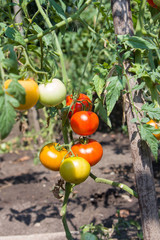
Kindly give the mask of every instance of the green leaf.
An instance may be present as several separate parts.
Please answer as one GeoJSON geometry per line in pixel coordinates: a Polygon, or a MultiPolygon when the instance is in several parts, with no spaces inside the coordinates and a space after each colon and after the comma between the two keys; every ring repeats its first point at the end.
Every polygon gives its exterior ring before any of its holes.
{"type": "Polygon", "coordinates": [[[144,88],[145,84],[145,82],[140,83],[142,84],[136,85],[131,89],[134,90],[139,90],[144,88]]]}
{"type": "Polygon", "coordinates": [[[150,121],[150,119],[146,117],[142,118],[141,121],[143,123],[148,123],[146,122],[150,121]]]}
{"type": "Polygon", "coordinates": [[[9,85],[8,90],[7,88],[7,93],[8,93],[13,96],[16,98],[14,99],[17,99],[19,103],[24,104],[25,104],[25,95],[26,95],[24,87],[17,81],[13,80],[9,85]]]}
{"type": "Polygon", "coordinates": [[[146,124],[144,125],[141,124],[140,127],[139,127],[142,139],[142,140],[146,141],[150,148],[152,153],[156,160],[158,157],[158,144],[159,142],[153,134],[153,127],[151,126],[146,124]]]}
{"type": "Polygon", "coordinates": [[[5,35],[10,39],[17,43],[22,44],[20,45],[25,46],[26,44],[21,34],[20,35],[20,31],[19,33],[15,28],[8,27],[6,30],[5,35]]]}
{"type": "Polygon", "coordinates": [[[0,35],[4,34],[6,30],[7,26],[7,24],[6,23],[2,23],[1,21],[0,26],[0,35]]]}
{"type": "Polygon", "coordinates": [[[100,96],[103,91],[103,90],[105,83],[104,79],[99,76],[100,75],[96,75],[93,77],[93,81],[95,88],[95,90],[98,96],[100,97],[100,96]]]}
{"type": "Polygon", "coordinates": [[[2,64],[2,66],[8,70],[12,70],[11,71],[13,70],[14,72],[14,69],[16,73],[17,71],[16,72],[17,68],[17,61],[16,63],[13,59],[7,58],[5,59],[3,59],[2,64]]]}
{"type": "Polygon", "coordinates": [[[160,120],[160,108],[156,107],[155,109],[153,102],[152,104],[150,104],[147,103],[143,105],[141,109],[142,110],[147,113],[150,118],[153,119],[160,120]]]}
{"type": "Polygon", "coordinates": [[[132,67],[128,70],[136,74],[137,78],[143,78],[150,77],[147,71],[146,72],[147,65],[148,67],[148,63],[146,64],[142,64],[144,65],[137,63],[139,64],[136,64],[132,63],[132,67]]]}
{"type": "Polygon", "coordinates": [[[0,139],[3,139],[8,136],[8,135],[12,129],[13,125],[14,125],[16,116],[16,112],[14,108],[19,106],[19,102],[15,99],[9,95],[2,93],[4,94],[0,95],[0,124],[0,139]]]}
{"type": "Polygon", "coordinates": [[[58,15],[63,19],[65,20],[66,18],[65,14],[61,6],[57,4],[54,0],[49,0],[50,4],[52,5],[55,10],[57,14],[58,15]]]}
{"type": "Polygon", "coordinates": [[[122,90],[124,86],[124,82],[117,76],[113,76],[115,77],[112,77],[108,79],[109,83],[108,87],[106,88],[107,92],[106,98],[107,114],[109,116],[113,109],[116,103],[120,96],[121,90],[122,90]]]}
{"type": "Polygon", "coordinates": [[[66,4],[61,0],[59,0],[61,4],[62,8],[65,13],[66,10],[66,4]]]}
{"type": "Polygon", "coordinates": [[[136,123],[137,121],[136,117],[135,119],[134,117],[131,121],[132,123],[136,123]]]}
{"type": "Polygon", "coordinates": [[[157,49],[156,45],[153,44],[147,40],[141,37],[135,36],[119,35],[118,38],[122,44],[124,44],[132,48],[139,49],[157,49]]]}
{"type": "Polygon", "coordinates": [[[105,107],[105,104],[104,106],[101,99],[96,99],[95,106],[95,112],[97,112],[102,120],[111,128],[111,123],[109,117],[107,115],[107,111],[105,107]]]}
{"type": "Polygon", "coordinates": [[[78,10],[80,8],[84,1],[85,0],[79,0],[78,3],[77,8],[78,6],[78,10]]]}
{"type": "Polygon", "coordinates": [[[2,61],[5,57],[1,48],[0,49],[0,62],[2,62],[2,61]]]}
{"type": "Polygon", "coordinates": [[[22,8],[24,12],[26,17],[29,19],[29,17],[27,5],[29,4],[30,0],[21,0],[19,1],[21,8],[22,6],[22,8]]]}

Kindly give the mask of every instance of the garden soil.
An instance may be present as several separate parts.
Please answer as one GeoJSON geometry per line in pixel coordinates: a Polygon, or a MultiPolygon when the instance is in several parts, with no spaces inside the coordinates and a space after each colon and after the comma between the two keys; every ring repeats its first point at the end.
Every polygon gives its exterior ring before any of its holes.
{"type": "MultiPolygon", "coordinates": [[[[60,214],[63,198],[58,199],[56,195],[52,190],[60,178],[59,173],[48,170],[40,164],[35,165],[33,161],[35,154],[34,143],[29,150],[18,150],[0,155],[0,240],[3,236],[20,235],[25,235],[64,232],[60,214]]],[[[70,197],[67,209],[67,219],[69,227],[71,231],[78,231],[81,226],[89,224],[103,224],[107,229],[110,238],[105,237],[104,239],[140,239],[141,230],[139,226],[140,222],[140,213],[137,199],[120,189],[101,183],[96,183],[89,177],[85,182],[75,187],[73,192],[70,197]]],[[[108,133],[97,131],[92,137],[102,144],[104,152],[102,160],[97,165],[92,167],[92,173],[97,176],[123,183],[136,190],[128,137],[120,133],[108,133]]],[[[158,202],[160,208],[160,178],[159,163],[153,162],[155,177],[155,183],[158,202]]]]}

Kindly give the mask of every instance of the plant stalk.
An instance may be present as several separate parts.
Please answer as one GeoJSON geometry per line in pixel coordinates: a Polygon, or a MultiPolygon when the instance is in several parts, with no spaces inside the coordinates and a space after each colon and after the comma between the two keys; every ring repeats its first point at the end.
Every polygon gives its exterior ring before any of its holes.
{"type": "Polygon", "coordinates": [[[133,190],[126,185],[122,183],[116,182],[108,179],[100,178],[96,177],[94,174],[90,173],[90,177],[96,182],[99,183],[103,183],[116,187],[120,187],[118,188],[122,189],[130,194],[135,197],[138,198],[138,194],[133,190]]]}
{"type": "Polygon", "coordinates": [[[66,238],[69,240],[73,240],[73,238],[68,227],[67,220],[66,222],[66,217],[67,205],[69,196],[72,190],[72,184],[67,182],[66,181],[65,188],[65,195],[62,208],[60,213],[62,217],[62,220],[66,235],[66,238]]]}

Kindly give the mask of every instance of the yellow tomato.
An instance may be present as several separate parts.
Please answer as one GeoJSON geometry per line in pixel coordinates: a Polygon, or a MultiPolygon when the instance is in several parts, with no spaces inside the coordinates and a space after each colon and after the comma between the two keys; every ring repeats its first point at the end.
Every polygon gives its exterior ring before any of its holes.
{"type": "MultiPolygon", "coordinates": [[[[38,85],[33,79],[29,78],[25,80],[18,80],[19,84],[20,84],[24,87],[26,95],[25,96],[25,104],[20,104],[19,107],[15,108],[18,110],[27,110],[34,106],[37,102],[39,98],[39,90],[38,85]]],[[[12,80],[10,79],[8,79],[4,84],[4,88],[7,89],[12,80]]]]}
{"type": "Polygon", "coordinates": [[[75,184],[79,184],[85,181],[88,177],[90,173],[90,168],[91,170],[90,164],[84,158],[80,157],[71,157],[64,159],[64,160],[60,166],[60,173],[63,179],[67,182],[73,183],[75,184]]]}

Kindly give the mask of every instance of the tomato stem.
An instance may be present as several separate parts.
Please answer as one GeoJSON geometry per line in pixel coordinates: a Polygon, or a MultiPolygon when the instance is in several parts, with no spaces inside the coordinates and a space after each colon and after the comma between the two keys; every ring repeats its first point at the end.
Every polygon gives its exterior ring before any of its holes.
{"type": "Polygon", "coordinates": [[[98,177],[91,173],[90,172],[90,176],[95,182],[99,183],[103,183],[116,187],[120,187],[118,188],[122,189],[130,194],[135,197],[138,198],[138,194],[136,192],[126,185],[122,183],[117,182],[107,179],[102,178],[98,178],[98,177]]]}
{"type": "Polygon", "coordinates": [[[35,40],[46,35],[51,32],[72,22],[76,19],[78,19],[82,12],[89,6],[92,1],[93,0],[87,0],[80,9],[70,17],[69,17],[66,19],[62,21],[47,29],[35,35],[30,36],[29,38],[25,38],[24,41],[27,43],[31,41],[35,40]]]}
{"type": "Polygon", "coordinates": [[[37,70],[33,67],[33,63],[31,61],[28,56],[27,49],[22,46],[20,46],[23,50],[23,51],[25,58],[26,61],[23,67],[25,70],[27,66],[28,67],[34,72],[34,73],[39,74],[47,75],[47,73],[43,71],[39,71],[37,70]]]}
{"type": "MultiPolygon", "coordinates": [[[[60,44],[59,42],[56,34],[55,31],[52,31],[51,33],[55,41],[56,47],[58,51],[61,65],[62,69],[63,81],[66,86],[67,86],[67,84],[68,78],[66,69],[65,64],[65,63],[62,50],[61,49],[60,44]]],[[[47,24],[49,28],[52,28],[53,26],[50,20],[44,11],[39,1],[40,0],[35,0],[37,7],[42,16],[47,24]]]]}
{"type": "Polygon", "coordinates": [[[66,182],[65,187],[65,195],[62,208],[60,213],[62,217],[62,220],[66,235],[66,238],[69,240],[73,240],[72,236],[67,224],[66,217],[67,205],[69,196],[72,191],[72,187],[73,187],[71,183],[66,182]]]}

